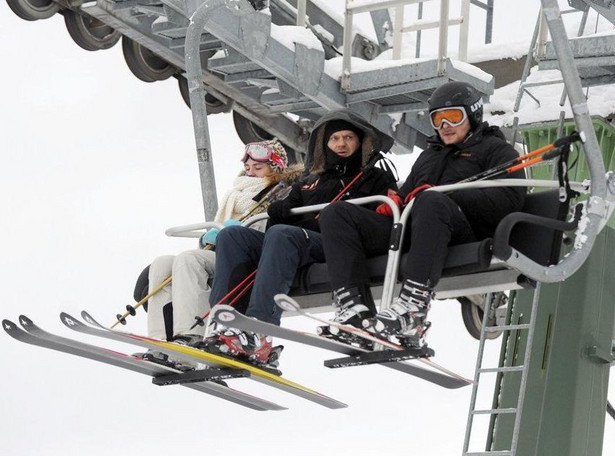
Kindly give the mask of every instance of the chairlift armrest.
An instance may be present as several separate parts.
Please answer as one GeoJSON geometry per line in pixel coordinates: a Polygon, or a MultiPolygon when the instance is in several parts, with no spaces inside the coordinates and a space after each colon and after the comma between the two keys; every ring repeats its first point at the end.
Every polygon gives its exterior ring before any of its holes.
{"type": "MultiPolygon", "coordinates": [[[[390,205],[394,205],[393,201],[386,196],[382,195],[374,195],[365,197],[346,200],[342,200],[351,204],[360,205],[366,205],[371,203],[382,202],[386,203],[390,205]]],[[[298,207],[291,210],[291,214],[295,215],[307,213],[312,212],[319,212],[331,203],[324,203],[322,204],[307,206],[298,207]]]]}
{"type": "Polygon", "coordinates": [[[575,208],[575,213],[574,218],[570,221],[564,221],[546,217],[520,212],[515,212],[507,215],[497,226],[493,239],[493,255],[504,261],[508,260],[513,254],[514,249],[510,244],[510,239],[513,228],[520,223],[527,223],[564,232],[573,230],[577,228],[582,212],[582,205],[578,204],[575,208]]]}
{"type": "Polygon", "coordinates": [[[201,222],[199,223],[191,224],[168,228],[165,232],[166,235],[170,237],[200,238],[204,233],[207,229],[214,228],[221,228],[225,225],[215,222],[201,222]]]}

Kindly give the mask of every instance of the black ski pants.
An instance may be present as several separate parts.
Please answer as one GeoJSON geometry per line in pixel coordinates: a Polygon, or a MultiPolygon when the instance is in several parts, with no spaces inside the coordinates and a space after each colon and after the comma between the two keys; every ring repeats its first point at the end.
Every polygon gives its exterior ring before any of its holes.
{"type": "MultiPolygon", "coordinates": [[[[333,289],[364,284],[369,284],[369,274],[366,264],[366,258],[387,253],[389,248],[392,219],[368,209],[345,202],[337,202],[329,205],[322,211],[319,219],[325,255],[333,289]]],[[[475,241],[476,237],[469,222],[457,204],[450,198],[444,194],[432,191],[425,191],[416,196],[406,230],[404,244],[409,244],[409,253],[400,266],[401,277],[432,287],[438,284],[450,245],[475,241]]]]}

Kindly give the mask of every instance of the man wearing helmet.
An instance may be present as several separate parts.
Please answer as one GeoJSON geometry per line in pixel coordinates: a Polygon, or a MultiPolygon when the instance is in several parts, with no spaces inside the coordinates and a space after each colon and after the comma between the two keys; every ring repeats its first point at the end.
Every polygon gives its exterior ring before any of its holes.
{"type": "MultiPolygon", "coordinates": [[[[425,333],[431,324],[425,320],[435,288],[441,276],[449,245],[470,242],[492,236],[499,221],[507,214],[521,209],[525,196],[525,187],[506,187],[457,190],[448,194],[432,191],[421,191],[428,187],[455,183],[518,157],[514,148],[508,144],[499,128],[482,121],[482,95],[469,84],[462,82],[449,82],[435,90],[429,100],[430,121],[437,134],[428,139],[428,147],[421,153],[399,193],[390,192],[389,195],[401,208],[413,198],[414,203],[406,232],[405,247],[409,252],[399,270],[403,281],[401,291],[389,309],[377,313],[369,286],[369,272],[366,265],[366,257],[387,253],[392,225],[391,210],[387,205],[381,205],[375,212],[344,202],[333,203],[324,209],[319,218],[325,254],[337,309],[334,321],[363,328],[385,337],[395,336],[402,345],[420,349],[425,347],[425,333]]],[[[524,178],[523,170],[505,176],[509,178],[524,178]]],[[[327,335],[328,326],[321,330],[327,335]]]]}

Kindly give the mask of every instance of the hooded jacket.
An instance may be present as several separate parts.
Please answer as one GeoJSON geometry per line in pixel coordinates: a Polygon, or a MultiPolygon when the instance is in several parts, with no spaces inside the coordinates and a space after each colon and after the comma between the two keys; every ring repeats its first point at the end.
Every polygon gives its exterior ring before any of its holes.
{"type": "MultiPolygon", "coordinates": [[[[503,134],[497,126],[491,126],[484,121],[464,142],[452,145],[445,145],[437,135],[428,139],[428,147],[418,158],[399,193],[402,199],[415,188],[422,184],[439,185],[452,184],[519,157],[515,149],[507,143],[503,134]]],[[[461,208],[479,239],[492,236],[499,221],[508,213],[521,210],[525,199],[526,187],[499,187],[495,188],[471,189],[454,191],[449,195],[461,208]]],[[[502,178],[525,179],[524,170],[506,175],[502,178]]]]}
{"type": "MultiPolygon", "coordinates": [[[[269,226],[282,223],[297,226],[319,232],[318,222],[313,213],[294,216],[290,215],[290,210],[299,207],[331,202],[350,181],[354,179],[377,151],[387,152],[392,146],[394,142],[392,138],[374,128],[359,116],[349,110],[333,111],[322,117],[315,125],[309,139],[306,166],[308,174],[303,180],[293,185],[291,192],[286,199],[273,203],[268,210],[270,216],[269,226]],[[324,143],[326,126],[331,120],[344,120],[352,124],[363,132],[363,138],[360,148],[351,156],[343,160],[331,151],[327,151],[324,143]]],[[[347,199],[375,195],[385,195],[388,189],[396,189],[395,179],[391,172],[378,168],[371,168],[357,183],[352,186],[342,199],[347,199]]]]}

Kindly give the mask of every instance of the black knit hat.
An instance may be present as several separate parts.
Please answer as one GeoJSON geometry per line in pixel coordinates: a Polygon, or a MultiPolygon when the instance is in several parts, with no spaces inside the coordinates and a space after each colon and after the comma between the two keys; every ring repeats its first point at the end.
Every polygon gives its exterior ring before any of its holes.
{"type": "Polygon", "coordinates": [[[352,123],[341,119],[336,119],[328,122],[325,127],[325,131],[323,139],[325,145],[327,144],[330,136],[334,133],[339,131],[348,130],[354,132],[362,143],[364,135],[364,131],[360,128],[352,123]]]}

